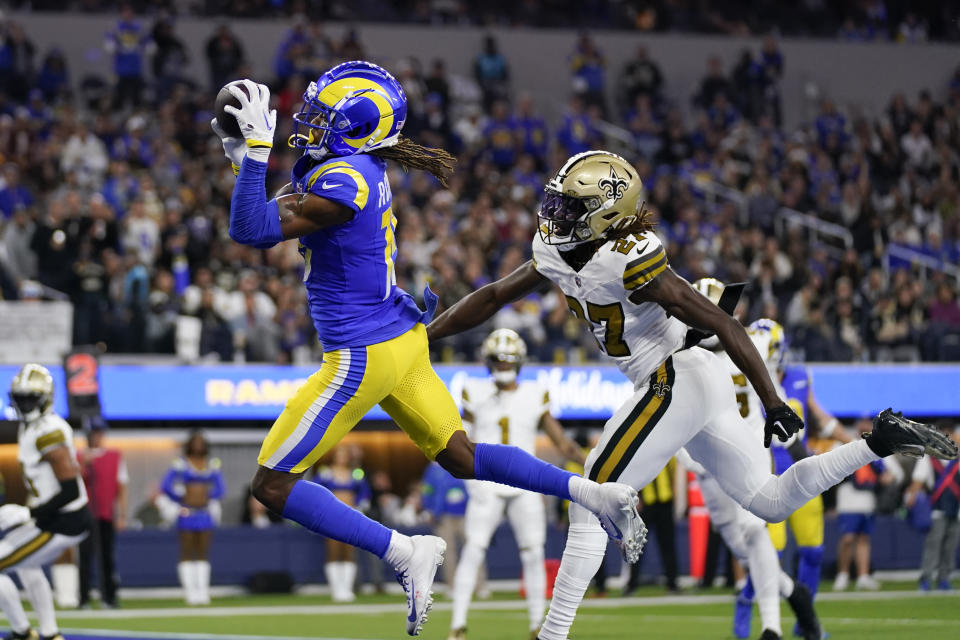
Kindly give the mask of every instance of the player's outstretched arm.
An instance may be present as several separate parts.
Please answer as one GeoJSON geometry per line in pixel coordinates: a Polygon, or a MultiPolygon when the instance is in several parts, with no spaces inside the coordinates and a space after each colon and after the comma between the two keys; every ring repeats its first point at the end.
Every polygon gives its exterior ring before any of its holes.
{"type": "Polygon", "coordinates": [[[528,261],[501,279],[486,285],[466,296],[434,319],[427,327],[428,339],[431,341],[462,332],[482,324],[496,313],[500,308],[525,296],[534,291],[545,282],[546,278],[537,271],[532,261],[528,261]]]}
{"type": "Polygon", "coordinates": [[[763,361],[742,325],[692,288],[690,284],[668,267],[642,288],[631,294],[630,300],[636,303],[648,301],[655,302],[688,326],[715,333],[733,362],[747,377],[767,410],[783,405],[783,400],[778,396],[775,386],[763,361]]]}

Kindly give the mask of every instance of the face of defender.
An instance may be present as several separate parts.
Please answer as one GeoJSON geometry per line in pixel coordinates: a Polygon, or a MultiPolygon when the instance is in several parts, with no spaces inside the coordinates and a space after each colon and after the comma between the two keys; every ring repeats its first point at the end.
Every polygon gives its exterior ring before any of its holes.
{"type": "Polygon", "coordinates": [[[505,387],[511,385],[516,381],[520,368],[516,363],[511,362],[504,360],[491,359],[488,363],[488,367],[495,382],[499,386],[505,387]]]}

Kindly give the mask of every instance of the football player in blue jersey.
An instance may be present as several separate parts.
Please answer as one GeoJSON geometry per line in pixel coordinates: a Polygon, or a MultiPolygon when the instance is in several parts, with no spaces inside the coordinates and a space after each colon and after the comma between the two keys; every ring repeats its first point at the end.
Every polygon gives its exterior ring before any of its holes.
{"type": "Polygon", "coordinates": [[[276,112],[270,109],[268,87],[246,80],[228,86],[240,105],[225,108],[237,119],[243,139],[227,136],[215,120],[212,124],[238,174],[231,202],[229,235],[237,242],[264,249],[288,239],[298,239],[305,264],[304,278],[311,315],[325,351],[322,366],[292,397],[264,440],[252,486],[253,494],[270,509],[326,537],[355,545],[379,556],[394,567],[408,597],[407,633],[418,635],[432,601],[430,590],[446,546],[435,536],[409,537],[387,528],[338,501],[326,487],[302,480],[302,474],[330,449],[376,404],[380,405],[425,453],[457,477],[489,480],[573,500],[596,513],[631,562],[638,558],[645,531],[636,509],[637,491],[618,483],[598,484],[542,462],[517,448],[498,444],[474,444],[466,437],[456,405],[430,364],[425,326],[436,304],[436,296],[426,291],[427,311],[421,311],[410,295],[395,285],[396,223],[385,162],[392,159],[406,169],[423,169],[445,183],[455,160],[443,150],[426,148],[400,135],[408,109],[402,87],[385,69],[364,61],[339,64],[308,85],[289,143],[304,152],[292,169],[291,183],[272,199],[266,198],[265,175],[275,132],[276,112]]]}
{"type": "MultiPolygon", "coordinates": [[[[839,421],[820,406],[813,391],[812,378],[808,369],[803,366],[786,366],[787,339],[783,327],[772,319],[763,318],[750,323],[749,332],[766,337],[767,350],[762,355],[772,376],[778,381],[788,406],[805,421],[812,417],[819,428],[817,435],[822,438],[832,438],[842,442],[850,442],[852,438],[842,429],[837,429],[839,421]]],[[[798,559],[796,579],[807,587],[812,595],[816,595],[820,581],[824,532],[823,499],[818,495],[803,505],[782,522],[767,524],[776,551],[782,554],[787,542],[787,524],[793,533],[797,546],[798,559]]],[[[807,445],[808,429],[784,442],[773,442],[771,448],[775,474],[781,475],[797,461],[811,455],[807,445]]],[[[753,588],[749,583],[739,598],[735,616],[739,619],[741,628],[749,628],[749,620],[752,610],[753,588]]],[[[800,635],[796,628],[795,635],[800,635]]]]}

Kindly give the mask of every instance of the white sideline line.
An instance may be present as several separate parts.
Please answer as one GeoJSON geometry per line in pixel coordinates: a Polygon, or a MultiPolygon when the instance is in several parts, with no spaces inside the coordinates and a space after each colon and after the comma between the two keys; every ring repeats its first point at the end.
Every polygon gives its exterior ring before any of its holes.
{"type": "MultiPolygon", "coordinates": [[[[60,619],[112,619],[199,617],[285,615],[370,614],[398,613],[404,611],[404,602],[395,603],[326,605],[302,605],[220,606],[210,607],[61,611],[57,613],[60,619]]],[[[584,600],[580,609],[647,608],[670,605],[693,606],[707,604],[719,604],[733,602],[734,595],[685,595],[645,597],[592,599],[584,600]]],[[[847,592],[818,594],[818,601],[873,601],[896,600],[907,598],[958,598],[960,591],[920,593],[916,591],[880,591],[876,592],[847,592]]],[[[502,611],[527,608],[524,600],[473,602],[473,610],[502,611]]],[[[450,601],[435,603],[433,609],[447,611],[453,607],[450,601]]]]}
{"type": "MultiPolygon", "coordinates": [[[[854,618],[832,617],[819,617],[825,627],[848,625],[856,625],[861,626],[866,622],[886,625],[909,626],[938,626],[957,627],[957,620],[933,619],[885,618],[854,618]]],[[[731,620],[731,616],[699,616],[648,614],[644,613],[637,616],[636,621],[692,621],[704,623],[726,623],[731,620]]],[[[604,614],[586,613],[578,616],[578,619],[595,621],[610,618],[610,615],[604,614]]]]}
{"type": "Polygon", "coordinates": [[[123,639],[138,638],[147,638],[151,640],[206,640],[212,638],[236,638],[244,640],[358,640],[349,638],[327,638],[305,637],[276,636],[194,633],[160,632],[132,631],[78,628],[62,630],[70,635],[114,637],[123,639]]]}

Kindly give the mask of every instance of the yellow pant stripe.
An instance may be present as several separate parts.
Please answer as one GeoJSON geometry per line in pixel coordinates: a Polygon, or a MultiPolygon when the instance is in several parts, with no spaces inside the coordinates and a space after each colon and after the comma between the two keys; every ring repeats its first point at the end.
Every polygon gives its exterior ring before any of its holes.
{"type": "Polygon", "coordinates": [[[674,380],[672,359],[667,359],[651,377],[648,390],[611,439],[592,466],[589,477],[598,482],[616,481],[643,442],[668,408],[672,395],[671,390],[674,380]]]}
{"type": "Polygon", "coordinates": [[[0,559],[0,570],[4,570],[13,566],[20,562],[37,551],[52,539],[53,534],[49,532],[41,532],[41,533],[20,547],[4,558],[0,559]]]}

